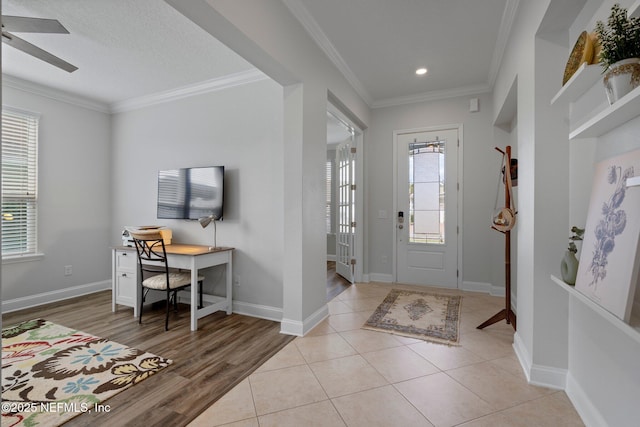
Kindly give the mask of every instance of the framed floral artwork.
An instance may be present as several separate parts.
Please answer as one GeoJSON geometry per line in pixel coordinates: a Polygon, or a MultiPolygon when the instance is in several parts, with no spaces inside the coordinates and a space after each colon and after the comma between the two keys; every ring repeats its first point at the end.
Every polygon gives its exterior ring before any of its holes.
{"type": "Polygon", "coordinates": [[[640,187],[627,187],[627,179],[640,172],[640,149],[599,162],[596,166],[576,283],[576,289],[625,322],[629,322],[639,275],[638,251],[640,239],[640,187]]]}

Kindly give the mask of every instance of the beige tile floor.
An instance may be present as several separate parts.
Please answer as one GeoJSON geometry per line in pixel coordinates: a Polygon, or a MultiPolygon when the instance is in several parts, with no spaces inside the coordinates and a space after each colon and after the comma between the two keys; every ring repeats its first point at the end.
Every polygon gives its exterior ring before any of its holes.
{"type": "Polygon", "coordinates": [[[359,329],[392,288],[402,288],[448,292],[442,290],[376,283],[353,285],[329,303],[330,316],[304,337],[297,338],[192,422],[189,426],[279,427],[298,426],[413,426],[517,427],[526,426],[580,426],[584,425],[564,392],[529,385],[512,349],[513,333],[511,326],[502,321],[481,331],[475,327],[503,308],[503,299],[477,293],[449,291],[463,296],[462,305],[460,347],[451,347],[393,335],[359,329]]]}

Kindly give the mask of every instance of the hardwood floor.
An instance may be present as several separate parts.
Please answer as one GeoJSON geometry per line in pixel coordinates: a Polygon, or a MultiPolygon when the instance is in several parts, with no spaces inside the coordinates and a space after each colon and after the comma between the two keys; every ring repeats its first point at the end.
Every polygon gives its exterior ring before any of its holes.
{"type": "Polygon", "coordinates": [[[105,338],[173,360],[173,364],[155,375],[103,402],[111,406],[110,413],[85,413],[69,421],[65,426],[94,426],[98,425],[139,426],[161,425],[166,426],[184,426],[261,365],[295,337],[280,334],[280,323],[234,314],[228,316],[223,312],[217,312],[198,321],[199,331],[190,332],[189,306],[179,303],[178,312],[170,314],[169,331],[164,331],[164,308],[145,309],[142,326],[134,316],[131,308],[120,306],[114,314],[111,310],[111,290],[93,294],[35,308],[4,314],[2,320],[3,328],[26,320],[41,318],[105,338]]]}
{"type": "Polygon", "coordinates": [[[327,261],[327,301],[331,301],[334,297],[338,295],[346,289],[351,285],[351,283],[336,273],[335,261],[327,261]]]}

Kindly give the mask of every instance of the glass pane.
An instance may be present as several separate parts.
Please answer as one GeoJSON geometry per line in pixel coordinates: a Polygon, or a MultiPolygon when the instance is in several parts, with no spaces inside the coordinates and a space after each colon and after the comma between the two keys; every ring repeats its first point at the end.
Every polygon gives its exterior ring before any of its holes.
{"type": "Polygon", "coordinates": [[[445,168],[445,141],[440,140],[425,142],[415,142],[409,144],[409,232],[409,243],[445,244],[444,232],[445,168]]]}
{"type": "Polygon", "coordinates": [[[416,211],[414,214],[414,235],[418,235],[418,236],[430,234],[438,234],[440,231],[440,219],[439,212],[435,211],[416,211]]]}

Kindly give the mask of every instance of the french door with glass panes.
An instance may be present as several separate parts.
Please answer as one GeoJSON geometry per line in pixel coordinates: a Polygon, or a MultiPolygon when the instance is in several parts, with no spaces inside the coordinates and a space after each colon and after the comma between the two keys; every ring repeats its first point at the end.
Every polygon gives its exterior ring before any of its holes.
{"type": "Polygon", "coordinates": [[[336,263],[336,273],[342,276],[352,283],[354,282],[355,240],[355,151],[352,137],[339,145],[336,150],[336,156],[337,198],[336,263]]]}
{"type": "Polygon", "coordinates": [[[395,155],[397,163],[395,224],[396,228],[396,282],[454,288],[458,286],[458,133],[457,127],[436,130],[395,132],[395,155]]]}

